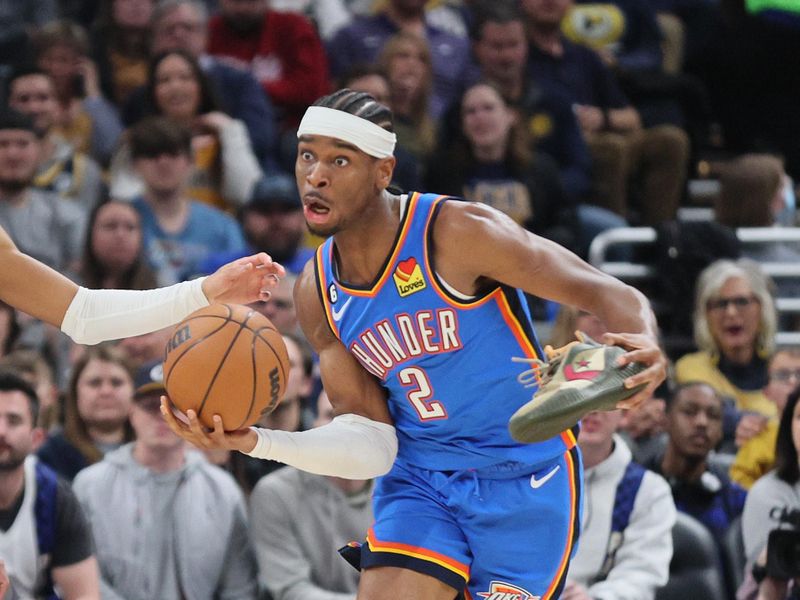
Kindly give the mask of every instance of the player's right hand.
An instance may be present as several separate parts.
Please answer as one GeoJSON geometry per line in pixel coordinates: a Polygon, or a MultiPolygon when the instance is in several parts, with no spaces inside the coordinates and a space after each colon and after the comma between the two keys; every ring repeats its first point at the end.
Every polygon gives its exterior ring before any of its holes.
{"type": "Polygon", "coordinates": [[[268,300],[271,294],[270,289],[276,285],[285,274],[285,269],[278,263],[273,261],[268,254],[262,252],[254,255],[244,257],[224,265],[203,281],[202,288],[209,302],[244,304],[268,300]]]}
{"type": "Polygon", "coordinates": [[[161,396],[161,412],[167,424],[177,435],[200,449],[215,449],[236,450],[242,452],[250,452],[255,448],[258,438],[257,434],[250,428],[231,431],[225,431],[221,416],[213,415],[214,429],[209,429],[203,426],[194,410],[190,409],[185,413],[186,422],[176,416],[176,409],[167,396],[161,396]]]}

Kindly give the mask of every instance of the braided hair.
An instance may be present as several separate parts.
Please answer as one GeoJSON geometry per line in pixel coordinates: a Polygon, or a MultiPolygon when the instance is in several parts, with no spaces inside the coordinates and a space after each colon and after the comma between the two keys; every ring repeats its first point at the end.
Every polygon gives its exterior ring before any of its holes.
{"type": "Polygon", "coordinates": [[[376,101],[369,93],[343,88],[314,102],[313,106],[318,106],[342,111],[367,120],[393,133],[393,117],[390,109],[376,101]]]}

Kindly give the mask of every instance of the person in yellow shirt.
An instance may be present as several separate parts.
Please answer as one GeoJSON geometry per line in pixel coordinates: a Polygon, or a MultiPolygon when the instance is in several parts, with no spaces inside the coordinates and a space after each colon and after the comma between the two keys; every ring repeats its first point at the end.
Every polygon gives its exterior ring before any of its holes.
{"type": "MultiPolygon", "coordinates": [[[[742,444],[731,467],[730,474],[733,480],[748,489],[762,476],[773,468],[775,461],[775,450],[779,419],[765,419],[763,428],[751,438],[742,444]]],[[[775,403],[779,416],[783,411],[788,397],[800,383],[800,346],[777,350],[768,363],[769,381],[763,393],[775,403]]]]}
{"type": "Polygon", "coordinates": [[[701,273],[698,279],[694,321],[694,334],[699,351],[685,355],[675,364],[675,376],[678,383],[701,381],[709,384],[722,396],[733,400],[735,411],[726,419],[725,442],[735,453],[734,438],[740,444],[757,433],[763,425],[763,417],[772,418],[777,416],[775,404],[762,392],[767,383],[767,360],[773,350],[776,325],[776,310],[770,290],[771,282],[755,261],[741,259],[736,261],[724,260],[714,262],[701,273]]]}

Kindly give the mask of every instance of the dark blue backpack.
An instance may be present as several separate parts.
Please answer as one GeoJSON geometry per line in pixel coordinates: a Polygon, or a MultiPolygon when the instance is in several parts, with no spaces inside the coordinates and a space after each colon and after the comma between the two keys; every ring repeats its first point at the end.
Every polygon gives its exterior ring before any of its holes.
{"type": "Polygon", "coordinates": [[[613,508],[611,530],[604,560],[600,571],[594,580],[595,583],[606,579],[614,565],[616,553],[621,546],[624,539],[624,532],[629,523],[635,500],[642,482],[646,469],[632,460],[626,467],[625,473],[617,486],[613,508]]]}

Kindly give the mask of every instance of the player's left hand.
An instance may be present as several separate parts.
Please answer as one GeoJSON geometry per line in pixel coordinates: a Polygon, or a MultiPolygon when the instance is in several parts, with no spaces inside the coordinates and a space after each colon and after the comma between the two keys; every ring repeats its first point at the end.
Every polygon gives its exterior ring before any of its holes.
{"type": "Polygon", "coordinates": [[[618,403],[616,408],[629,409],[637,406],[652,396],[658,386],[665,380],[667,371],[667,360],[654,337],[644,334],[616,333],[606,333],[603,337],[603,343],[622,347],[629,351],[618,358],[617,365],[621,367],[633,362],[644,364],[646,368],[641,372],[626,379],[624,387],[633,388],[644,383],[648,384],[636,394],[618,403]]]}
{"type": "Polygon", "coordinates": [[[240,304],[247,304],[257,301],[267,301],[271,294],[270,289],[276,285],[281,277],[285,276],[285,269],[278,263],[274,262],[268,254],[262,252],[257,254],[241,258],[222,266],[218,270],[203,281],[202,287],[203,291],[210,302],[226,302],[240,304]]]}
{"type": "Polygon", "coordinates": [[[244,452],[250,452],[255,448],[258,436],[250,427],[232,431],[225,431],[221,416],[213,415],[214,429],[209,429],[203,426],[194,410],[190,409],[184,414],[178,411],[167,396],[161,396],[161,413],[170,429],[180,437],[202,450],[236,450],[244,452]],[[180,419],[176,414],[182,415],[180,419]]]}

